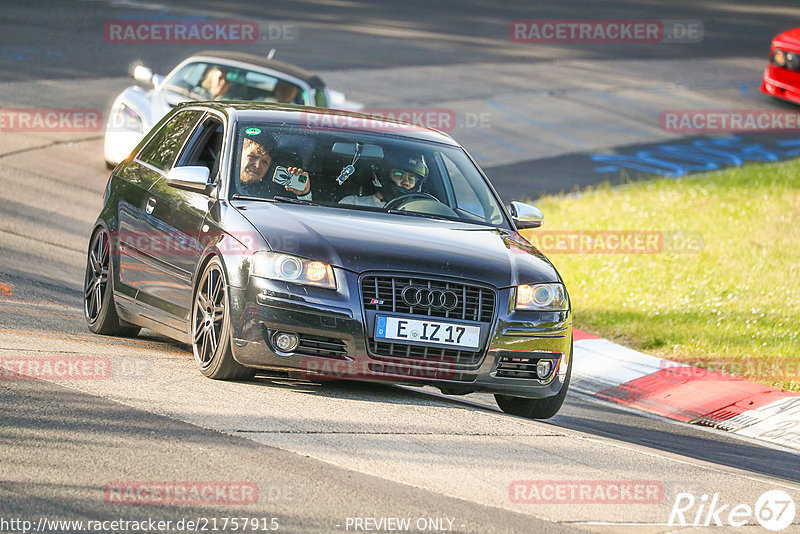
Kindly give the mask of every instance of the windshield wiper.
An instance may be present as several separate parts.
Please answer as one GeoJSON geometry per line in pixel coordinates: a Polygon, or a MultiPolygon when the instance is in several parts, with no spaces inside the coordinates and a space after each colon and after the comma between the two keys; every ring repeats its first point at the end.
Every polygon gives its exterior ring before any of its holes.
{"type": "Polygon", "coordinates": [[[319,206],[320,205],[312,201],[297,198],[281,196],[274,196],[272,200],[280,202],[309,205],[319,206]]]}
{"type": "Polygon", "coordinates": [[[273,199],[271,199],[260,197],[249,196],[238,194],[232,194],[231,199],[240,200],[264,201],[270,201],[273,199]]]}
{"type": "Polygon", "coordinates": [[[268,202],[277,202],[310,205],[318,206],[321,205],[308,200],[306,200],[281,196],[276,196],[272,198],[259,197],[243,195],[237,193],[230,196],[232,200],[244,200],[268,202]]]}
{"type": "Polygon", "coordinates": [[[423,213],[404,210],[394,209],[390,209],[386,213],[401,215],[420,217],[425,218],[438,220],[442,220],[450,222],[462,222],[447,217],[423,213]]]}

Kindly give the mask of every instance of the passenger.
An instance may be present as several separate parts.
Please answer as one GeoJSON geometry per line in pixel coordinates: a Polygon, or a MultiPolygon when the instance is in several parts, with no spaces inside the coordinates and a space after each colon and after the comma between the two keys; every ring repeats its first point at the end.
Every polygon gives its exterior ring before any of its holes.
{"type": "Polygon", "coordinates": [[[401,196],[419,192],[428,174],[428,168],[422,155],[417,153],[416,155],[401,155],[387,156],[382,165],[384,171],[380,178],[374,175],[373,184],[376,189],[375,194],[362,196],[352,195],[342,198],[338,203],[343,204],[370,207],[384,207],[386,203],[401,196]]]}
{"type": "Polygon", "coordinates": [[[311,200],[310,186],[311,182],[307,172],[298,167],[288,167],[288,171],[293,174],[306,175],[306,185],[304,189],[300,190],[278,184],[271,180],[277,165],[274,161],[274,156],[277,152],[277,144],[271,136],[262,136],[257,138],[246,137],[243,141],[239,178],[237,185],[237,190],[240,195],[264,198],[270,198],[284,194],[284,189],[304,200],[311,200]]]}

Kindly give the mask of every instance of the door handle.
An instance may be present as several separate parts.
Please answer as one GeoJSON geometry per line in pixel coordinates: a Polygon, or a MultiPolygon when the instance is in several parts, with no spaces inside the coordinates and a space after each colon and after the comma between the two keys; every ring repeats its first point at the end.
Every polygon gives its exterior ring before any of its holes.
{"type": "Polygon", "coordinates": [[[148,201],[146,207],[146,213],[148,214],[152,214],[156,204],[156,202],[155,198],[150,197],[148,201]]]}

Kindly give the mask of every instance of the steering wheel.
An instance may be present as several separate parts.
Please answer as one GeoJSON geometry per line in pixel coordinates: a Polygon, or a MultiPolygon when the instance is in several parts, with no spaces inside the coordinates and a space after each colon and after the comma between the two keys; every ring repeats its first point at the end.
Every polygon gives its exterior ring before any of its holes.
{"type": "Polygon", "coordinates": [[[428,193],[416,192],[400,196],[391,200],[384,205],[384,209],[388,211],[393,209],[397,209],[413,200],[433,200],[439,203],[441,203],[438,198],[428,193]]]}

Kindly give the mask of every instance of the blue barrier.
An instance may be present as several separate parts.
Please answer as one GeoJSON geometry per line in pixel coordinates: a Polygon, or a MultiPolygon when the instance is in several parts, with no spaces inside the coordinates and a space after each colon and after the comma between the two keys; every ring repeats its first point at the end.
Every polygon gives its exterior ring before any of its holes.
{"type": "Polygon", "coordinates": [[[632,155],[610,154],[596,154],[591,156],[592,161],[605,164],[594,169],[598,173],[618,172],[624,169],[640,171],[668,177],[680,177],[692,172],[698,172],[714,170],[724,166],[741,166],[746,161],[773,161],[800,156],[800,138],[776,141],[774,148],[768,148],[758,143],[745,142],[738,135],[720,138],[696,140],[687,145],[669,144],[661,145],[652,150],[641,150],[632,155]]]}

